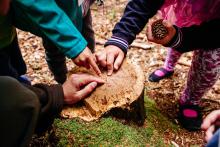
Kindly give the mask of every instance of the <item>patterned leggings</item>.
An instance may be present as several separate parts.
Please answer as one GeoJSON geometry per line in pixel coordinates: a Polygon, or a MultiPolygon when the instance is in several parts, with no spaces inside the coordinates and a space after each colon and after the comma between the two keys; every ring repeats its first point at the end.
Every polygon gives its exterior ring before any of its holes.
{"type": "MultiPolygon", "coordinates": [[[[204,51],[203,49],[194,51],[193,59],[192,60],[192,64],[189,71],[188,76],[187,83],[183,92],[181,96],[180,97],[180,102],[183,104],[195,104],[193,105],[199,104],[200,100],[205,93],[215,84],[218,79],[220,75],[220,48],[213,50],[208,50],[204,51]]],[[[165,67],[170,68],[174,68],[177,62],[181,55],[182,54],[178,52],[173,49],[169,49],[165,64],[165,67]]]]}

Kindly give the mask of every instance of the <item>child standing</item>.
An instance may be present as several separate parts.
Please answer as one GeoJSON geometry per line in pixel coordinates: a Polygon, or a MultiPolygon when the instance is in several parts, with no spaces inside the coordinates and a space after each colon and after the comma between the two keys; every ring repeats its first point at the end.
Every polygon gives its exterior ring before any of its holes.
{"type": "MultiPolygon", "coordinates": [[[[129,46],[135,38],[138,33],[143,29],[149,19],[160,9],[169,8],[169,6],[175,8],[175,12],[179,15],[178,19],[183,25],[185,21],[190,22],[189,18],[185,15],[194,13],[194,10],[197,14],[196,19],[200,20],[199,23],[204,21],[208,21],[220,17],[220,2],[216,0],[205,0],[201,2],[200,0],[135,0],[131,0],[126,7],[124,14],[113,30],[113,36],[107,41],[105,45],[105,49],[100,53],[96,55],[100,65],[107,66],[110,76],[114,70],[118,70],[118,69],[122,62],[129,46]],[[207,9],[207,6],[211,8],[213,9],[207,9]]],[[[200,129],[200,127],[202,120],[200,109],[198,105],[203,95],[214,85],[220,74],[220,49],[218,48],[210,50],[206,49],[199,49],[195,51],[190,71],[189,70],[188,78],[185,90],[180,97],[179,108],[179,121],[183,127],[191,131],[200,129]]],[[[191,17],[195,17],[192,14],[191,17]]]]}
{"type": "MultiPolygon", "coordinates": [[[[170,1],[160,9],[159,14],[162,18],[181,28],[184,27],[188,27],[194,25],[199,25],[203,22],[209,21],[210,20],[216,17],[218,17],[219,13],[215,13],[219,7],[218,5],[219,5],[217,1],[213,1],[213,0],[209,1],[189,0],[185,1],[170,1]]],[[[163,67],[156,70],[149,76],[149,81],[153,82],[157,82],[167,77],[171,76],[174,72],[174,68],[182,54],[182,53],[175,50],[176,49],[168,48],[168,50],[165,62],[163,67]]]]}

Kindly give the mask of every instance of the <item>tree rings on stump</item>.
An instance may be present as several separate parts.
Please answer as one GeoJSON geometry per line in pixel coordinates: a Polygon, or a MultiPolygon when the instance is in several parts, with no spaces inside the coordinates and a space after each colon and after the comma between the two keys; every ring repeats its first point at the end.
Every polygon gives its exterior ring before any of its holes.
{"type": "MultiPolygon", "coordinates": [[[[61,114],[64,118],[73,118],[77,117],[82,119],[86,121],[90,121],[95,120],[99,118],[104,114],[111,114],[118,117],[123,118],[132,119],[137,122],[143,123],[145,117],[144,102],[144,75],[142,70],[140,66],[130,60],[126,59],[123,63],[120,69],[116,72],[114,72],[111,76],[107,76],[107,71],[102,69],[102,77],[106,83],[96,88],[94,92],[89,96],[80,102],[70,107],[65,107],[61,114]]],[[[88,73],[94,75],[94,73],[82,67],[74,69],[71,73],[88,73]]]]}

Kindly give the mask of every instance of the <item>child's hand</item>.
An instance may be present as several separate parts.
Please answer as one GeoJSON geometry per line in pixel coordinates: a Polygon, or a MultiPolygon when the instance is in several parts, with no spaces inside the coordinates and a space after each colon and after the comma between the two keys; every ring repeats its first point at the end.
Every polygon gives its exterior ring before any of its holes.
{"type": "Polygon", "coordinates": [[[101,72],[97,64],[96,63],[96,59],[94,55],[92,53],[88,47],[87,47],[74,59],[71,60],[76,64],[76,65],[86,67],[88,70],[90,67],[91,66],[95,72],[99,75],[101,74],[101,72]]]}
{"type": "Polygon", "coordinates": [[[105,49],[96,53],[95,55],[98,62],[101,66],[106,67],[107,67],[108,73],[108,75],[112,75],[113,71],[114,70],[118,70],[122,63],[125,55],[124,56],[124,52],[121,49],[116,46],[112,45],[108,45],[110,46],[105,47],[105,49]]]}
{"type": "Polygon", "coordinates": [[[219,122],[220,116],[220,110],[216,110],[212,112],[211,112],[204,120],[201,126],[202,129],[206,131],[205,136],[205,140],[208,142],[212,137],[216,129],[215,127],[220,127],[215,125],[220,125],[215,123],[219,122]]]}
{"type": "Polygon", "coordinates": [[[159,19],[155,20],[153,20],[153,19],[149,21],[147,27],[146,35],[147,35],[148,40],[159,44],[165,45],[169,43],[175,35],[176,34],[176,30],[171,23],[165,20],[162,21],[162,23],[167,30],[167,33],[165,37],[161,39],[155,38],[152,32],[152,24],[159,19]]]}

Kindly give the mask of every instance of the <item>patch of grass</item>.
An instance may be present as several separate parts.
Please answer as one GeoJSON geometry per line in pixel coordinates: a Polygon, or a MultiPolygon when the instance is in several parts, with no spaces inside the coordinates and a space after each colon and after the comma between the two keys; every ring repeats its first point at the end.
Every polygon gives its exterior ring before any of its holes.
{"type": "Polygon", "coordinates": [[[174,124],[166,117],[159,111],[161,110],[158,110],[154,101],[155,100],[150,99],[146,97],[145,98],[144,100],[145,104],[146,113],[147,119],[145,120],[149,123],[154,125],[160,133],[162,133],[167,130],[167,128],[171,129],[175,132],[180,128],[175,124],[174,124]]]}
{"type": "Polygon", "coordinates": [[[139,127],[133,124],[125,125],[120,122],[109,117],[107,118],[103,118],[98,121],[87,123],[77,119],[71,120],[64,120],[56,119],[55,121],[56,135],[59,139],[57,146],[156,146],[161,147],[165,146],[163,138],[163,131],[167,129],[167,127],[175,130],[177,127],[173,124],[169,123],[171,122],[163,116],[156,107],[154,101],[149,99],[150,98],[145,98],[145,104],[147,116],[144,127],[139,127]]]}
{"type": "Polygon", "coordinates": [[[153,130],[151,128],[143,129],[124,125],[119,122],[114,120],[111,118],[102,118],[100,121],[96,122],[89,123],[85,123],[75,120],[65,120],[67,121],[56,120],[56,124],[59,130],[63,130],[65,133],[59,134],[61,138],[60,142],[61,144],[59,145],[68,145],[68,136],[66,139],[66,133],[68,132],[72,134],[74,137],[74,145],[76,146],[81,145],[108,146],[125,145],[140,146],[146,144],[145,142],[149,141],[149,140],[153,134],[153,130]]]}

